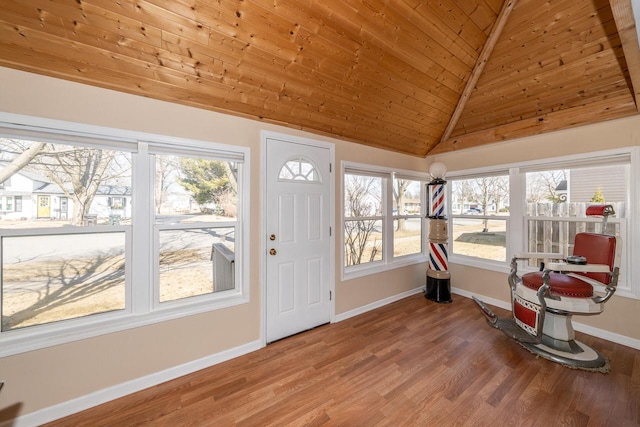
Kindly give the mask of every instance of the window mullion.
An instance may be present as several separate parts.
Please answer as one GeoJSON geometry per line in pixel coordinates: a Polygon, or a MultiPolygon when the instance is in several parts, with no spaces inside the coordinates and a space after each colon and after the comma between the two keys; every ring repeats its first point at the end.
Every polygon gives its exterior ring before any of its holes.
{"type": "Polygon", "coordinates": [[[388,177],[382,179],[383,187],[383,191],[384,199],[383,204],[384,210],[383,233],[383,262],[388,264],[393,262],[394,246],[393,211],[393,185],[392,178],[388,177]]]}
{"type": "Polygon", "coordinates": [[[526,184],[525,174],[520,172],[519,168],[511,168],[509,172],[509,202],[510,216],[513,218],[522,218],[521,220],[507,221],[507,239],[506,243],[507,247],[507,261],[509,261],[515,252],[526,251],[524,240],[526,227],[526,184]]]}
{"type": "Polygon", "coordinates": [[[148,313],[151,309],[151,288],[154,281],[149,279],[152,274],[151,263],[152,237],[153,199],[153,179],[154,175],[153,158],[148,152],[148,144],[141,142],[139,146],[138,153],[133,155],[133,198],[136,202],[133,207],[132,216],[133,229],[132,274],[132,282],[129,286],[128,300],[133,313],[138,314],[148,313]]]}

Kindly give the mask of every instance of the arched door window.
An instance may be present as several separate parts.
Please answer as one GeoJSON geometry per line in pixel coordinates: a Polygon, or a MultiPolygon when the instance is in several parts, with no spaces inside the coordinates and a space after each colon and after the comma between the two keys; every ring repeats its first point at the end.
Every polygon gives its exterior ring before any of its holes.
{"type": "Polygon", "coordinates": [[[288,160],[281,168],[277,180],[286,181],[321,182],[322,180],[318,171],[314,164],[309,160],[302,157],[299,157],[288,160]]]}

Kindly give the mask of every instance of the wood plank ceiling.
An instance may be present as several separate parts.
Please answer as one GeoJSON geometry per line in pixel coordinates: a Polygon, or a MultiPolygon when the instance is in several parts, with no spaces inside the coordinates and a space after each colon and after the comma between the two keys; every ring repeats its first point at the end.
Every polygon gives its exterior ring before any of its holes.
{"type": "Polygon", "coordinates": [[[1,0],[0,5],[0,65],[163,100],[252,118],[417,156],[440,153],[558,129],[638,114],[632,81],[638,78],[640,53],[629,0],[437,0],[1,0]]]}

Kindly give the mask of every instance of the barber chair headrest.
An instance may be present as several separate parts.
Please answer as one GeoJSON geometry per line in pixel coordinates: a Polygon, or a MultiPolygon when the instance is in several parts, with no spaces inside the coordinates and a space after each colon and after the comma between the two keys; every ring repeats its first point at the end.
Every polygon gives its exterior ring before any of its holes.
{"type": "Polygon", "coordinates": [[[587,207],[586,212],[586,216],[600,216],[607,217],[615,214],[615,212],[612,205],[592,205],[587,207]]]}

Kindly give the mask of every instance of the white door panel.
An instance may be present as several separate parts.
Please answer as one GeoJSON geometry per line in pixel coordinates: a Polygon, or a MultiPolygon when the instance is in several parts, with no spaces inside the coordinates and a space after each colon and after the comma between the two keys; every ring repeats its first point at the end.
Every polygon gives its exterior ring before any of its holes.
{"type": "Polygon", "coordinates": [[[266,244],[267,252],[266,275],[266,295],[267,341],[269,342],[330,322],[329,278],[330,234],[330,150],[326,148],[282,141],[268,138],[266,147],[267,161],[266,206],[266,244]]]}

